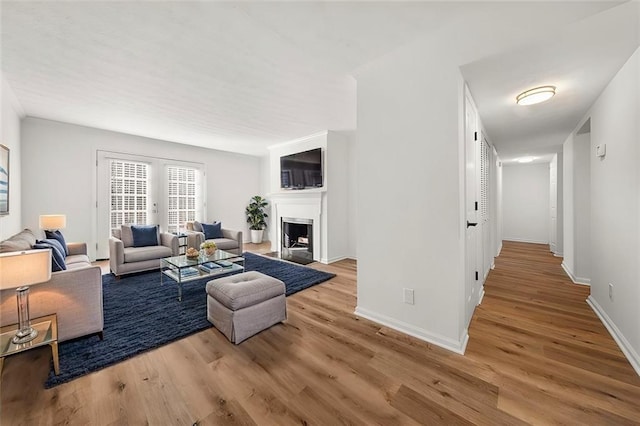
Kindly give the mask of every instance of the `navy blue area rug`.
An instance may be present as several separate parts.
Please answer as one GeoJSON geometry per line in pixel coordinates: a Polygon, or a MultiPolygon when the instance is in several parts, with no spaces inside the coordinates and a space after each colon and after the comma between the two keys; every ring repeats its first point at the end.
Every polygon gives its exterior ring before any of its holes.
{"type": "MultiPolygon", "coordinates": [[[[182,303],[177,300],[177,284],[168,278],[160,285],[160,273],[156,271],[124,277],[118,281],[111,275],[103,275],[104,341],[95,336],[59,343],[60,375],[55,375],[52,369],[44,387],[49,388],[117,363],[149,350],[211,327],[207,319],[205,286],[211,277],[184,283],[182,303]]],[[[285,283],[287,296],[330,279],[336,275],[249,253],[244,253],[246,270],[254,270],[279,279],[285,283]]]]}
{"type": "Polygon", "coordinates": [[[245,270],[254,270],[281,280],[285,283],[287,297],[297,292],[325,281],[336,275],[291,263],[273,259],[263,256],[250,253],[244,253],[245,263],[245,270]]]}

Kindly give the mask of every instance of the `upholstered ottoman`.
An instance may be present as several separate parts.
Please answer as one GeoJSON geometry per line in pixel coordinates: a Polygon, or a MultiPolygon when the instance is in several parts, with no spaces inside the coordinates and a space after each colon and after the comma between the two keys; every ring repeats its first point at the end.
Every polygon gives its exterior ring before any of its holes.
{"type": "Polygon", "coordinates": [[[207,319],[232,342],[237,344],[267,328],[286,319],[285,285],[282,281],[255,271],[251,271],[210,281],[206,284],[207,297],[207,319]]]}

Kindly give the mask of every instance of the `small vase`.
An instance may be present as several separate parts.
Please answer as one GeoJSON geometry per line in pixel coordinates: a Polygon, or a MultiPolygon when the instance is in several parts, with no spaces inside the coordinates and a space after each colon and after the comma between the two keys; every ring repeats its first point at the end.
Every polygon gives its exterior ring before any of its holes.
{"type": "Polygon", "coordinates": [[[216,249],[214,248],[205,248],[205,254],[206,256],[210,256],[214,254],[216,249]]]}

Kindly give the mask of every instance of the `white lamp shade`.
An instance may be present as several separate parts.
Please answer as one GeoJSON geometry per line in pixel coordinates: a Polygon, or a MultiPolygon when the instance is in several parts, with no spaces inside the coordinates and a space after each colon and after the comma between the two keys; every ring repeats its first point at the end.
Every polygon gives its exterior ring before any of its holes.
{"type": "Polygon", "coordinates": [[[66,226],[66,215],[39,215],[39,225],[40,229],[49,230],[55,230],[64,229],[66,226]]]}
{"type": "Polygon", "coordinates": [[[22,286],[45,282],[49,280],[51,276],[51,253],[50,249],[38,249],[19,252],[0,253],[0,290],[11,289],[22,286]]]}

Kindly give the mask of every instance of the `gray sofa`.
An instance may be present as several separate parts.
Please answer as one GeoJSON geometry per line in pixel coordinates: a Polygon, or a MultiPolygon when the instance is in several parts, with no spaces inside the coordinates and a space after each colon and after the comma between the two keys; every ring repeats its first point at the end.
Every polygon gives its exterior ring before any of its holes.
{"type": "MultiPolygon", "coordinates": [[[[29,295],[30,317],[35,318],[51,314],[57,314],[58,330],[58,341],[64,341],[91,334],[98,334],[102,339],[102,334],[104,322],[103,315],[103,300],[101,270],[99,266],[92,266],[87,255],[87,248],[85,243],[68,243],[69,254],[65,259],[67,270],[52,273],[50,281],[30,286],[29,295]]],[[[0,326],[17,323],[17,315],[16,292],[12,289],[0,291],[0,326]]],[[[36,243],[36,236],[30,229],[26,229],[0,243],[0,252],[7,252],[29,250],[36,243]]]]}
{"type": "Polygon", "coordinates": [[[174,256],[179,255],[179,245],[177,236],[170,233],[161,232],[159,235],[160,244],[155,246],[138,247],[134,247],[133,237],[130,225],[122,225],[120,229],[113,229],[109,242],[109,249],[110,255],[109,259],[111,272],[117,277],[127,274],[156,269],[160,268],[160,258],[174,256]]]}
{"type": "MultiPolygon", "coordinates": [[[[223,238],[217,238],[212,240],[216,243],[217,248],[234,254],[241,255],[243,252],[243,235],[242,231],[238,231],[226,229],[222,229],[223,238]]],[[[186,223],[187,230],[185,233],[187,236],[187,245],[200,250],[200,244],[206,240],[202,227],[198,221],[190,221],[186,223]]]]}

